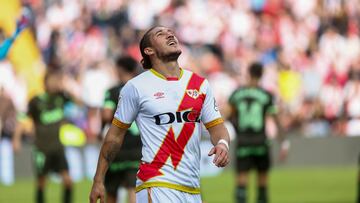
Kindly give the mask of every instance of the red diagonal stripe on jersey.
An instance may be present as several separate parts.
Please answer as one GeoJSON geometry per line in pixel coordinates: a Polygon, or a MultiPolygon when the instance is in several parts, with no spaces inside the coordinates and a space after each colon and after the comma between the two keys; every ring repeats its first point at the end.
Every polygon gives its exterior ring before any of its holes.
{"type": "MultiPolygon", "coordinates": [[[[180,162],[183,154],[184,154],[184,149],[187,143],[193,134],[195,127],[195,123],[191,122],[189,123],[185,123],[177,139],[177,143],[181,146],[181,149],[176,149],[178,153],[172,153],[171,155],[173,165],[175,169],[177,169],[176,168],[180,162]]],[[[189,96],[185,91],[183,100],[179,106],[178,111],[182,111],[185,110],[190,109],[198,114],[200,114],[200,113],[205,97],[203,94],[199,95],[196,99],[192,97],[189,96]]],[[[204,79],[196,74],[193,74],[186,89],[189,90],[195,90],[199,91],[204,79]]]]}
{"type": "MultiPolygon", "coordinates": [[[[153,177],[158,176],[163,174],[159,171],[170,156],[175,170],[180,162],[183,155],[185,147],[194,132],[195,126],[195,122],[186,122],[183,127],[177,139],[176,139],[172,128],[171,126],[162,144],[154,158],[151,163],[141,163],[139,171],[138,176],[144,182],[153,177]]],[[[189,109],[195,112],[195,116],[199,114],[201,110],[203,103],[205,99],[205,95],[200,95],[196,98],[192,97],[187,94],[186,90],[195,90],[199,91],[201,86],[205,79],[195,74],[192,74],[186,89],[184,93],[183,99],[178,107],[178,111],[189,110],[189,109]]]]}

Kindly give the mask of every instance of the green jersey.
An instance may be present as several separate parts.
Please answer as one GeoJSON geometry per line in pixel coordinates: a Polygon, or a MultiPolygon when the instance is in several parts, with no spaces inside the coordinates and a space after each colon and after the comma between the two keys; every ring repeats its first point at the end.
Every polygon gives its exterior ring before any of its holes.
{"type": "MultiPolygon", "coordinates": [[[[115,169],[119,169],[138,168],[139,162],[141,158],[141,149],[142,145],[139,131],[134,121],[131,126],[126,133],[120,152],[118,153],[110,167],[110,170],[115,169]]],[[[120,84],[113,87],[108,90],[105,95],[103,108],[106,108],[111,110],[115,113],[118,101],[119,95],[121,90],[124,85],[120,84]]]]}
{"type": "Polygon", "coordinates": [[[245,88],[240,88],[233,92],[228,102],[235,108],[236,113],[233,119],[234,124],[238,137],[238,141],[239,145],[257,145],[266,143],[266,115],[276,113],[276,109],[274,105],[273,98],[272,94],[259,87],[243,87],[245,88]]]}
{"type": "Polygon", "coordinates": [[[30,101],[28,108],[28,115],[33,119],[35,127],[35,144],[38,149],[44,151],[62,150],[63,146],[60,141],[59,136],[59,130],[62,124],[65,120],[64,113],[64,107],[65,103],[71,101],[66,95],[62,93],[50,94],[45,93],[35,97],[30,101]]]}

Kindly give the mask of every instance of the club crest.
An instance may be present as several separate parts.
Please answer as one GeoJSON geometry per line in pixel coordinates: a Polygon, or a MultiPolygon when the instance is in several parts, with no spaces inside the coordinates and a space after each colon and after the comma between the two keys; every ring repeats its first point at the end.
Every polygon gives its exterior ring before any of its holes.
{"type": "Polygon", "coordinates": [[[200,93],[199,94],[198,90],[194,89],[188,89],[190,90],[186,90],[187,95],[193,98],[193,99],[197,99],[199,97],[200,93]]]}

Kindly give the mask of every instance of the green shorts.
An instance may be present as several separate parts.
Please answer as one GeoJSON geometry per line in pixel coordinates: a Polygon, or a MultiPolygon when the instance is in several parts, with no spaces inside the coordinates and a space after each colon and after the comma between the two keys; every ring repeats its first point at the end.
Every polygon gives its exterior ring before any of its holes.
{"type": "Polygon", "coordinates": [[[115,162],[110,165],[109,169],[106,174],[104,184],[107,192],[115,196],[119,187],[131,188],[135,188],[137,171],[138,171],[139,161],[125,161],[121,162],[115,162]]]}
{"type": "Polygon", "coordinates": [[[270,150],[269,146],[265,145],[261,145],[263,146],[241,146],[237,147],[236,152],[236,168],[237,172],[250,171],[248,170],[255,169],[260,172],[265,172],[269,170],[271,166],[270,150]]]}

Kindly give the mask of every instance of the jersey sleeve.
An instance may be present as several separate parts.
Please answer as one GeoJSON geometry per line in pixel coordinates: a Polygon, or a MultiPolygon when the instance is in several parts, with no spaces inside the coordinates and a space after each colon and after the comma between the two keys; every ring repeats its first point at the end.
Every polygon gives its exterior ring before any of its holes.
{"type": "Polygon", "coordinates": [[[139,107],[139,96],[137,91],[134,85],[128,82],[122,89],[120,93],[120,94],[116,111],[112,123],[120,128],[127,129],[131,126],[131,124],[135,119],[138,113],[139,107]]]}
{"type": "Polygon", "coordinates": [[[275,100],[274,96],[272,94],[268,93],[270,98],[269,101],[269,103],[267,107],[266,112],[267,114],[272,115],[277,114],[278,111],[276,106],[275,103],[276,103],[275,100]]]}
{"type": "Polygon", "coordinates": [[[206,128],[210,128],[221,123],[223,123],[223,119],[222,118],[212,91],[209,84],[207,80],[205,80],[202,88],[204,88],[205,98],[201,113],[201,120],[205,125],[206,128]]]}
{"type": "Polygon", "coordinates": [[[236,101],[235,96],[237,92],[237,90],[235,90],[230,96],[228,100],[228,103],[234,106],[236,105],[236,101]]]}

